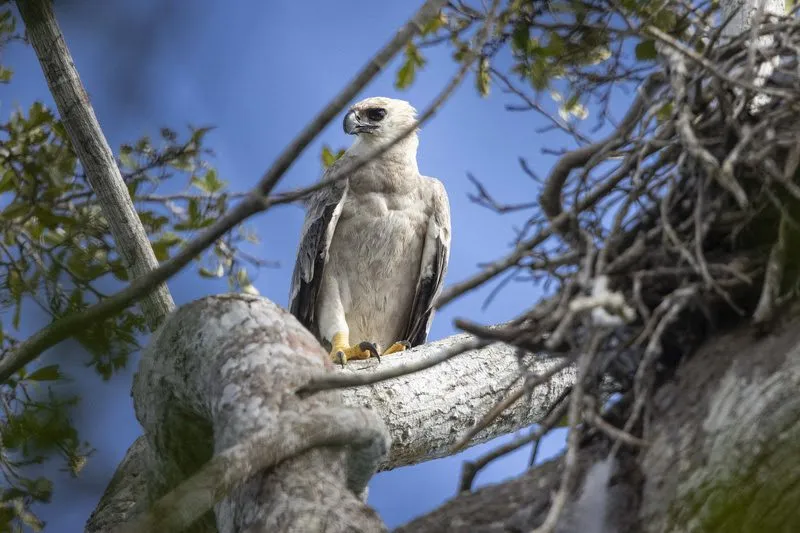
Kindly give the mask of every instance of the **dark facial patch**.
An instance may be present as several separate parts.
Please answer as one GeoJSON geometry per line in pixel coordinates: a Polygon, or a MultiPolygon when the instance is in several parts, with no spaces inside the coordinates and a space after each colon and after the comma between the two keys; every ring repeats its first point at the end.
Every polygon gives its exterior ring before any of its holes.
{"type": "Polygon", "coordinates": [[[366,110],[366,115],[369,120],[373,122],[378,122],[382,120],[386,115],[386,110],[382,108],[370,108],[366,110]]]}

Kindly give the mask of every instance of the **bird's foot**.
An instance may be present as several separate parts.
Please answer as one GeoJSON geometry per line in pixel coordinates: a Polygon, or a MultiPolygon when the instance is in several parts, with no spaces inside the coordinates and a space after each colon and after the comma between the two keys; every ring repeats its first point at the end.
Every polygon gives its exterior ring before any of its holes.
{"type": "Polygon", "coordinates": [[[407,350],[411,347],[410,343],[407,341],[398,341],[393,344],[389,347],[380,355],[384,355],[383,356],[407,350]]]}
{"type": "Polygon", "coordinates": [[[367,359],[371,357],[375,357],[380,358],[380,355],[375,344],[368,342],[361,342],[352,346],[348,346],[347,335],[337,333],[334,337],[334,341],[330,352],[330,356],[333,362],[341,364],[343,368],[347,360],[358,360],[367,359]]]}

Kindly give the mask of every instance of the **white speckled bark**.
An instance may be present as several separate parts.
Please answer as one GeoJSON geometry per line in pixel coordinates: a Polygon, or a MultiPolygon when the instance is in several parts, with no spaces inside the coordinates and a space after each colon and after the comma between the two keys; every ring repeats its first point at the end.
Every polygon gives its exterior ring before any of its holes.
{"type": "MultiPolygon", "coordinates": [[[[212,450],[219,452],[275,423],[279,414],[308,412],[329,405],[369,406],[385,421],[395,443],[380,467],[391,468],[447,455],[447,449],[501,397],[506,387],[519,372],[519,362],[512,349],[496,347],[466,353],[427,370],[369,386],[315,394],[302,401],[293,393],[314,374],[334,369],[318,344],[290,315],[262,298],[229,295],[205,298],[185,306],[169,317],[146,349],[133,388],[137,414],[146,432],[131,448],[87,526],[87,531],[104,531],[127,520],[143,507],[136,504],[154,500],[191,474],[211,457],[212,450]]],[[[336,531],[329,523],[340,521],[342,513],[357,517],[362,531],[380,530],[383,526],[346,487],[356,488],[367,480],[379,452],[347,455],[348,463],[341,451],[316,450],[288,462],[231,493],[231,497],[217,507],[220,531],[258,531],[243,526],[256,523],[287,531],[285,522],[270,522],[270,516],[285,517],[289,508],[313,523],[299,522],[306,531],[336,531]]],[[[571,383],[572,371],[563,371],[550,386],[534,389],[531,401],[521,401],[477,437],[473,444],[529,424],[571,383]]],[[[402,354],[383,358],[380,366],[399,364],[411,358],[426,357],[458,341],[458,335],[402,354]]],[[[378,366],[377,361],[352,362],[343,372],[369,372],[378,366]]],[[[213,517],[207,516],[194,531],[215,531],[213,517]]],[[[525,360],[525,364],[539,370],[549,368],[552,362],[525,360]]]]}
{"type": "MultiPolygon", "coordinates": [[[[520,373],[520,363],[514,349],[504,345],[494,345],[483,349],[466,352],[428,370],[382,382],[342,390],[346,404],[357,406],[367,406],[377,411],[389,427],[392,441],[391,453],[380,469],[390,469],[446,456],[450,447],[498,401],[507,393],[508,387],[520,373]]],[[[473,445],[516,430],[538,420],[560,395],[574,380],[574,368],[568,368],[554,376],[550,383],[534,388],[530,400],[523,399],[507,410],[472,441],[473,445]]],[[[375,360],[354,362],[345,368],[344,372],[368,372],[372,369],[405,363],[416,358],[429,357],[439,349],[454,345],[468,335],[457,335],[428,344],[397,356],[393,355],[382,358],[380,364],[375,360]]],[[[557,365],[558,361],[528,356],[522,361],[524,365],[539,374],[557,365]]],[[[519,390],[521,381],[510,390],[519,390]]]]}
{"type": "Polygon", "coordinates": [[[735,36],[750,28],[754,18],[758,10],[759,4],[763,2],[763,14],[784,14],[786,10],[785,0],[722,0],[720,3],[722,20],[725,20],[732,15],[734,16],[722,32],[728,36],[735,36]]]}
{"type": "MultiPolygon", "coordinates": [[[[279,447],[296,448],[304,433],[286,430],[287,420],[296,419],[299,431],[308,432],[306,421],[328,408],[345,409],[339,392],[332,391],[301,399],[294,392],[314,374],[325,371],[328,357],[316,341],[291,315],[264,299],[243,295],[230,295],[201,299],[186,306],[169,318],[145,350],[133,386],[134,406],[145,433],[147,493],[140,499],[150,503],[188,477],[214,455],[229,449],[262,431],[282,427],[279,447]]],[[[216,508],[216,526],[219,533],[280,531],[299,532],[380,531],[386,529],[378,517],[353,492],[360,492],[386,450],[387,441],[382,448],[361,450],[361,470],[353,477],[346,452],[340,447],[316,449],[286,461],[233,490],[216,508]]],[[[208,514],[192,531],[214,531],[214,519],[208,514]]],[[[235,461],[253,461],[249,456],[230,456],[235,461]]]]}

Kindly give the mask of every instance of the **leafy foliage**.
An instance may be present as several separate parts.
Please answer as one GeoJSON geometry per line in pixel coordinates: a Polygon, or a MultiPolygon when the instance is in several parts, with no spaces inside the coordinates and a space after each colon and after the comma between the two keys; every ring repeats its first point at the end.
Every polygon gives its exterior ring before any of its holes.
{"type": "MultiPolygon", "coordinates": [[[[586,118],[591,97],[607,104],[610,88],[621,83],[639,82],[655,68],[656,49],[654,40],[647,36],[647,28],[653,27],[678,38],[688,29],[690,17],[705,17],[710,23],[717,1],[695,3],[690,10],[689,4],[676,1],[658,2],[635,0],[589,2],[584,0],[555,0],[547,2],[534,2],[530,0],[509,0],[500,3],[492,38],[478,52],[479,58],[475,65],[475,87],[480,96],[488,96],[492,84],[497,83],[506,91],[520,95],[527,105],[514,106],[514,110],[530,109],[546,114],[559,127],[572,131],[568,123],[586,118]],[[535,97],[544,92],[549,92],[555,105],[554,113],[550,113],[535,97]],[[493,65],[498,56],[511,57],[511,67],[501,70],[493,65]],[[526,90],[531,90],[534,94],[528,97],[526,90]]],[[[485,18],[486,12],[465,2],[450,3],[435,22],[424,29],[417,41],[407,47],[403,61],[396,74],[396,87],[403,90],[412,84],[419,69],[428,62],[421,50],[447,42],[452,48],[454,61],[462,62],[473,47],[473,37],[485,18]]]]}

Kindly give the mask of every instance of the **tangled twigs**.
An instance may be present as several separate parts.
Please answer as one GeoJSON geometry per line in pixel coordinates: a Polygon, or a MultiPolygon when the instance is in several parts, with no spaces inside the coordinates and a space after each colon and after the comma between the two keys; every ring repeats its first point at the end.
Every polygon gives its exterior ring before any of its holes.
{"type": "MultiPolygon", "coordinates": [[[[676,319],[697,292],[696,286],[692,286],[678,289],[668,296],[656,310],[650,320],[650,324],[656,324],[652,331],[652,335],[645,336],[643,331],[639,338],[648,340],[644,355],[636,372],[633,388],[635,398],[633,407],[622,431],[629,434],[638,421],[640,415],[645,403],[649,397],[647,393],[652,382],[654,363],[662,352],[662,343],[664,332],[676,319]]],[[[617,440],[609,455],[615,456],[622,442],[617,440]]]]}
{"type": "Polygon", "coordinates": [[[733,176],[732,165],[722,168],[719,162],[703,145],[697,137],[692,126],[693,119],[690,107],[693,103],[688,100],[687,91],[687,68],[683,57],[677,52],[665,47],[661,50],[668,61],[673,72],[671,77],[673,89],[675,94],[675,104],[678,108],[676,123],[684,148],[695,158],[704,165],[706,172],[717,179],[722,186],[733,195],[742,209],[747,208],[748,204],[747,194],[733,176]]]}
{"type": "Polygon", "coordinates": [[[616,441],[620,441],[629,446],[643,448],[648,446],[647,442],[632,435],[618,428],[607,421],[597,412],[596,401],[593,396],[586,396],[585,401],[585,406],[584,417],[586,421],[616,441]]]}
{"type": "Polygon", "coordinates": [[[662,75],[658,73],[648,78],[642,86],[636,100],[614,132],[606,138],[598,142],[580,148],[564,155],[554,166],[546,180],[539,200],[542,210],[548,218],[553,226],[560,232],[564,232],[563,223],[555,220],[563,213],[562,200],[562,192],[571,171],[588,163],[600,153],[607,154],[627,141],[628,136],[641,118],[642,114],[650,100],[655,89],[659,88],[662,75]]]}
{"type": "MultiPolygon", "coordinates": [[[[575,477],[576,437],[587,425],[613,441],[612,457],[622,445],[640,448],[648,445],[641,435],[647,434],[645,413],[661,371],[690,354],[707,333],[704,321],[735,321],[752,314],[754,322],[768,321],[784,298],[795,297],[798,267],[789,252],[800,225],[791,217],[800,198],[800,123],[796,118],[800,103],[800,20],[771,14],[745,34],[721,40],[724,25],[709,34],[707,26],[698,27],[688,43],[647,25],[642,32],[655,41],[664,70],[648,79],[632,108],[612,136],[562,155],[543,184],[540,200],[542,212],[531,215],[511,252],[470,279],[449,288],[440,296],[436,307],[512,268],[557,280],[558,288],[545,317],[525,314],[507,327],[489,330],[472,326],[474,335],[567,356],[566,360],[578,361],[578,380],[569,402],[570,435],[561,484],[537,533],[554,531],[575,477]],[[610,377],[629,401],[617,405],[624,427],[609,423],[599,412],[600,400],[592,386],[610,377]],[[602,353],[601,364],[589,365],[586,346],[589,354],[602,353]],[[773,243],[768,258],[764,252],[765,243],[773,243]]],[[[489,462],[539,437],[537,430],[495,450],[465,467],[460,488],[468,491],[477,472],[489,462]]],[[[487,422],[525,394],[519,391],[504,396],[456,446],[461,447],[487,422]]]]}

